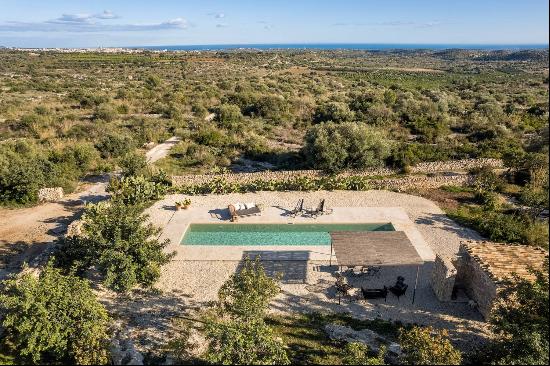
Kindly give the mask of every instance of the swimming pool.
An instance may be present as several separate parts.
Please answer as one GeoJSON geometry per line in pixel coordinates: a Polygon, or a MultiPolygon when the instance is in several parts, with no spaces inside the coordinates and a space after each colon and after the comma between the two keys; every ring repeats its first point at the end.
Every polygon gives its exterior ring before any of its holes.
{"type": "Polygon", "coordinates": [[[331,241],[329,233],[336,231],[396,231],[391,223],[367,223],[365,224],[190,224],[181,241],[181,245],[208,245],[231,246],[291,245],[330,245],[331,241]]]}

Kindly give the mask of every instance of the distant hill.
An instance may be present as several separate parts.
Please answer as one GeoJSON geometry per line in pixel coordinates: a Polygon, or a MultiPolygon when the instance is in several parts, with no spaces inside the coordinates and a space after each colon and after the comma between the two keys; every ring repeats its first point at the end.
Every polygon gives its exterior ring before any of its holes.
{"type": "Polygon", "coordinates": [[[548,49],[543,49],[521,50],[516,51],[508,50],[497,50],[491,51],[459,49],[447,49],[449,50],[438,51],[433,54],[436,57],[448,60],[466,60],[489,61],[519,61],[542,62],[548,62],[549,58],[548,49]]]}

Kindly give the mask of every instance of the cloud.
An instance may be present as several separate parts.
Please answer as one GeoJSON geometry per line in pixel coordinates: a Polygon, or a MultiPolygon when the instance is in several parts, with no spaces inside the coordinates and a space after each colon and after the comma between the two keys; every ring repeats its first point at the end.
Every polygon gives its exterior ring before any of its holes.
{"type": "Polygon", "coordinates": [[[120,17],[109,10],[104,10],[102,13],[98,14],[97,13],[94,17],[98,19],[117,19],[120,17]]]}
{"type": "Polygon", "coordinates": [[[438,26],[442,24],[442,22],[440,21],[431,21],[429,22],[424,23],[420,24],[417,24],[417,27],[422,28],[429,28],[438,26]]]}
{"type": "Polygon", "coordinates": [[[274,26],[274,25],[269,23],[266,21],[257,21],[258,24],[262,24],[264,29],[269,30],[273,28],[274,26]]]}
{"type": "Polygon", "coordinates": [[[422,23],[411,21],[402,21],[397,20],[397,21],[370,22],[347,22],[335,23],[331,26],[340,27],[360,27],[369,26],[398,27],[432,27],[437,26],[443,23],[440,21],[434,21],[422,23]]]}
{"type": "Polygon", "coordinates": [[[212,16],[217,19],[221,19],[225,18],[225,13],[221,12],[211,12],[206,15],[212,16]]]}
{"type": "Polygon", "coordinates": [[[185,29],[189,27],[189,23],[183,18],[177,18],[160,23],[144,24],[114,24],[101,22],[101,20],[108,20],[117,19],[120,17],[105,9],[104,13],[94,14],[64,14],[55,19],[41,22],[25,22],[11,21],[0,23],[0,32],[58,32],[81,33],[110,32],[131,32],[146,31],[169,30],[185,29]]]}

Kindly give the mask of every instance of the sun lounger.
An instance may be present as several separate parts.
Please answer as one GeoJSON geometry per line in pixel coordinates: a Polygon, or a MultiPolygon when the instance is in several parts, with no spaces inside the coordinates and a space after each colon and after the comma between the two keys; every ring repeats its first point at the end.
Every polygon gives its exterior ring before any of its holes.
{"type": "Polygon", "coordinates": [[[243,217],[257,215],[261,213],[261,209],[257,205],[251,204],[232,204],[228,206],[228,209],[231,217],[231,221],[237,221],[238,217],[243,217]]]}

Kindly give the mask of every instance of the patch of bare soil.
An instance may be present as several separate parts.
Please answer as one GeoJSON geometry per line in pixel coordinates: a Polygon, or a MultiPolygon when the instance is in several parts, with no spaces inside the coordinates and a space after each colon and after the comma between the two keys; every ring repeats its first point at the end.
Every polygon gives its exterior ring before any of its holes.
{"type": "Polygon", "coordinates": [[[46,249],[59,237],[65,233],[68,225],[81,214],[85,202],[94,202],[105,198],[106,177],[100,177],[97,181],[85,183],[79,188],[78,192],[68,195],[62,200],[58,202],[45,203],[38,206],[14,209],[0,208],[0,279],[11,272],[18,271],[24,263],[28,263],[46,249]]]}
{"type": "Polygon", "coordinates": [[[446,190],[440,189],[416,189],[409,192],[408,193],[423,197],[437,203],[439,207],[443,210],[456,209],[462,204],[469,203],[473,203],[473,194],[469,192],[451,192],[446,190]]]}

